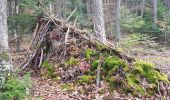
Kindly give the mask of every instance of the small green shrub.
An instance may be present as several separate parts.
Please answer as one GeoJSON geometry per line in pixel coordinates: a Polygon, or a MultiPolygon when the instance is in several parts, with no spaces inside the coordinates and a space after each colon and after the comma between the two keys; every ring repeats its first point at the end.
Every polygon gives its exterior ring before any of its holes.
{"type": "Polygon", "coordinates": [[[0,100],[21,100],[27,97],[29,95],[28,91],[30,87],[31,89],[31,85],[30,74],[28,74],[24,75],[24,76],[21,80],[19,77],[15,76],[9,76],[6,81],[2,86],[2,88],[0,88],[0,100]]]}
{"type": "Polygon", "coordinates": [[[54,73],[54,69],[53,65],[48,62],[49,61],[44,61],[42,65],[42,68],[45,70],[41,71],[41,73],[42,75],[53,78],[55,77],[54,73]]]}
{"type": "Polygon", "coordinates": [[[136,33],[128,35],[122,39],[121,43],[120,43],[122,48],[126,50],[131,48],[135,46],[139,46],[150,47],[154,48],[158,46],[158,45],[159,44],[154,41],[156,37],[152,37],[146,34],[143,34],[136,33]]]}
{"type": "Polygon", "coordinates": [[[22,14],[19,14],[12,16],[8,18],[8,25],[10,30],[17,29],[18,33],[21,34],[21,33],[24,34],[22,33],[28,34],[26,33],[31,33],[33,28],[35,27],[36,23],[36,19],[30,14],[24,13],[20,13],[22,14]]]}

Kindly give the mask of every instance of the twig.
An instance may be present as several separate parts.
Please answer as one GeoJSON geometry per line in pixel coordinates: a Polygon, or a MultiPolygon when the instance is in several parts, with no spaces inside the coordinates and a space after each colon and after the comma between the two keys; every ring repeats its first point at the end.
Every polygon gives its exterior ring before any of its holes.
{"type": "Polygon", "coordinates": [[[68,40],[68,36],[70,31],[70,29],[69,27],[65,35],[65,42],[67,45],[68,40]]]}
{"type": "Polygon", "coordinates": [[[11,43],[13,42],[17,39],[21,37],[20,36],[15,37],[13,40],[12,40],[8,43],[11,43]]]}
{"type": "Polygon", "coordinates": [[[52,22],[55,22],[53,23],[57,26],[59,25],[53,20],[57,20],[56,19],[53,15],[52,17],[51,14],[48,14],[50,13],[41,6],[40,7],[47,15],[48,17],[49,15],[49,19],[50,18],[52,22]]]}
{"type": "MultiPolygon", "coordinates": [[[[20,65],[21,69],[22,70],[26,68],[34,58],[39,48],[40,47],[37,47],[36,51],[35,49],[32,55],[31,54],[30,59],[29,57],[27,62],[20,65]]],[[[41,45],[43,41],[43,38],[38,42],[38,46],[42,46],[41,45]]],[[[45,37],[45,36],[46,35],[42,36],[45,37]]]]}
{"type": "Polygon", "coordinates": [[[78,18],[78,17],[77,15],[73,25],[75,28],[78,18]]]}
{"type": "Polygon", "coordinates": [[[31,49],[33,41],[35,40],[36,35],[38,32],[39,22],[38,24],[37,22],[36,27],[33,34],[32,39],[30,43],[30,45],[29,49],[31,49]]]}
{"type": "Polygon", "coordinates": [[[41,52],[40,61],[38,67],[42,67],[41,66],[43,59],[43,53],[44,55],[43,50],[41,47],[41,52]]]}
{"type": "Polygon", "coordinates": [[[158,85],[158,92],[160,96],[160,99],[162,100],[162,95],[160,89],[159,81],[157,81],[158,85]]]}
{"type": "Polygon", "coordinates": [[[64,55],[64,59],[67,51],[67,47],[68,37],[70,30],[70,28],[68,28],[68,29],[65,36],[65,44],[64,55]]]}
{"type": "Polygon", "coordinates": [[[34,58],[38,50],[37,48],[32,55],[30,57],[26,63],[20,65],[22,66],[19,67],[22,67],[21,70],[25,69],[30,63],[34,58]]]}
{"type": "MultiPolygon", "coordinates": [[[[101,58],[99,60],[99,64],[97,69],[97,73],[96,84],[99,88],[100,86],[100,70],[101,62],[101,58]]],[[[101,53],[100,52],[100,57],[101,57],[101,53]]]]}
{"type": "Polygon", "coordinates": [[[77,5],[76,7],[68,17],[66,21],[67,23],[69,21],[72,16],[76,11],[77,9],[77,5]]]}

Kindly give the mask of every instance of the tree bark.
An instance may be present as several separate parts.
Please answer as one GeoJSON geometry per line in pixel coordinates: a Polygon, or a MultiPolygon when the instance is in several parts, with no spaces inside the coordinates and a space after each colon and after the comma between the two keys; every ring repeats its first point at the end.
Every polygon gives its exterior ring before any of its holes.
{"type": "Polygon", "coordinates": [[[0,13],[0,87],[5,81],[5,79],[12,67],[10,63],[10,59],[8,49],[9,51],[8,41],[8,37],[7,22],[7,0],[0,0],[0,8],[1,6],[0,13]]]}
{"type": "MultiPolygon", "coordinates": [[[[16,52],[18,52],[22,49],[20,49],[21,45],[20,47],[21,43],[21,39],[23,38],[20,37],[16,39],[16,52]]],[[[19,8],[18,3],[19,5],[19,0],[15,0],[15,14],[19,14],[19,8]]],[[[18,28],[20,27],[18,25],[16,30],[15,28],[14,31],[14,36],[15,38],[18,37],[19,32],[18,28]]]]}
{"type": "Polygon", "coordinates": [[[143,19],[144,14],[145,2],[145,0],[142,0],[141,9],[141,16],[143,19]]]}
{"type": "Polygon", "coordinates": [[[165,0],[165,3],[169,10],[170,13],[170,0],[165,0]]]}
{"type": "Polygon", "coordinates": [[[93,0],[93,14],[94,26],[95,32],[97,36],[101,42],[105,43],[106,40],[105,31],[104,16],[103,8],[103,4],[102,0],[93,0]]]}
{"type": "Polygon", "coordinates": [[[152,0],[153,8],[153,22],[156,23],[157,21],[157,0],[152,0]]]}
{"type": "Polygon", "coordinates": [[[116,0],[116,6],[115,10],[116,8],[115,20],[115,24],[116,38],[116,46],[119,46],[119,43],[121,38],[120,25],[120,10],[121,0],[116,0]]]}

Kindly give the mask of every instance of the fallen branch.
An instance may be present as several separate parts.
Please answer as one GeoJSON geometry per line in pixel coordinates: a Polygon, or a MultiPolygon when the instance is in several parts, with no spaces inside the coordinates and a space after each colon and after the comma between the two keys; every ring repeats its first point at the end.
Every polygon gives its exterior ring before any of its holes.
{"type": "Polygon", "coordinates": [[[14,42],[15,40],[21,37],[22,36],[18,36],[16,37],[9,42],[10,43],[14,42]]]}
{"type": "Polygon", "coordinates": [[[73,15],[76,11],[77,9],[77,5],[76,7],[68,17],[66,21],[68,22],[73,15]]]}

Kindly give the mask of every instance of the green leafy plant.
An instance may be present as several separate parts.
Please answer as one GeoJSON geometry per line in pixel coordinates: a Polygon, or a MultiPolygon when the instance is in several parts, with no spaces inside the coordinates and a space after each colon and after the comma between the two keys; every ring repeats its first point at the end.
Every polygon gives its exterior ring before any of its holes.
{"type": "Polygon", "coordinates": [[[89,16],[86,12],[86,6],[85,2],[84,2],[81,0],[68,0],[67,7],[66,6],[67,10],[63,12],[66,14],[64,15],[69,16],[71,14],[73,10],[77,7],[77,10],[76,11],[71,18],[72,21],[76,19],[77,16],[78,19],[78,23],[80,27],[80,28],[84,28],[88,26],[89,26],[89,21],[88,21],[90,17],[89,16]]]}
{"type": "Polygon", "coordinates": [[[8,25],[10,30],[17,29],[17,30],[19,34],[23,33],[21,34],[26,33],[24,34],[28,33],[31,33],[33,28],[34,28],[36,24],[36,20],[35,17],[34,17],[30,14],[25,13],[21,13],[13,16],[8,17],[8,25]]]}
{"type": "Polygon", "coordinates": [[[53,65],[48,62],[49,61],[44,61],[42,65],[42,69],[43,68],[41,72],[42,75],[53,78],[57,75],[54,74],[54,69],[53,65]]]}
{"type": "Polygon", "coordinates": [[[30,74],[27,74],[22,77],[24,78],[20,78],[17,76],[9,76],[5,82],[2,86],[2,88],[0,90],[0,100],[21,100],[25,98],[29,95],[29,88],[31,88],[31,84],[32,86],[30,78],[30,74]]]}
{"type": "Polygon", "coordinates": [[[122,48],[126,50],[131,48],[135,46],[152,47],[154,48],[158,46],[158,43],[155,42],[155,38],[157,37],[152,37],[146,34],[134,33],[135,34],[130,34],[123,38],[121,42],[120,43],[122,48]]]}

